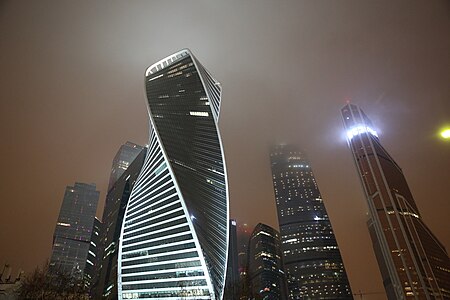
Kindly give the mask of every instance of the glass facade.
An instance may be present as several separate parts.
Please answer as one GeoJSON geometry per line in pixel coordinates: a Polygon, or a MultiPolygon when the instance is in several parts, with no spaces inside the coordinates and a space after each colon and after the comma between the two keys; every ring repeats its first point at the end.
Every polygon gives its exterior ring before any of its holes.
{"type": "Polygon", "coordinates": [[[248,287],[247,273],[248,263],[248,245],[251,233],[251,229],[249,228],[248,224],[239,222],[237,224],[237,243],[238,257],[239,279],[240,283],[239,288],[239,298],[237,299],[243,300],[247,300],[249,292],[248,287]]]}
{"type": "Polygon", "coordinates": [[[426,226],[421,217],[405,178],[401,169],[389,154],[382,146],[370,120],[358,106],[349,103],[341,110],[345,127],[347,131],[348,140],[367,201],[370,219],[368,223],[374,249],[383,278],[383,282],[389,299],[450,299],[450,260],[444,247],[426,226]]]}
{"type": "Polygon", "coordinates": [[[101,247],[103,251],[101,254],[98,286],[96,287],[95,296],[96,299],[106,299],[113,300],[118,298],[117,285],[119,240],[126,207],[130,197],[131,191],[135,183],[143,165],[146,154],[146,148],[142,148],[136,158],[130,164],[121,176],[112,185],[106,197],[105,206],[102,218],[103,225],[103,229],[101,233],[101,247]]]}
{"type": "Polygon", "coordinates": [[[158,62],[146,70],[146,87],[150,120],[150,132],[149,145],[143,168],[132,191],[126,210],[120,241],[119,256],[119,299],[169,298],[178,299],[222,299],[227,261],[228,235],[228,197],[225,165],[217,123],[219,119],[221,87],[187,49],[183,50],[158,62]]]}
{"type": "Polygon", "coordinates": [[[75,183],[75,186],[67,186],[57,222],[53,238],[53,242],[52,253],[50,261],[50,266],[79,278],[83,278],[86,267],[89,263],[88,260],[91,238],[93,233],[96,211],[99,198],[99,191],[96,190],[95,184],[75,183]]]}
{"type": "Polygon", "coordinates": [[[338,245],[325,207],[309,162],[301,151],[295,145],[276,145],[271,152],[272,176],[279,222],[282,245],[284,263],[288,278],[289,299],[353,299],[351,291],[338,245]]]}
{"type": "Polygon", "coordinates": [[[86,266],[84,272],[84,279],[89,288],[93,288],[94,284],[98,281],[98,273],[100,265],[101,259],[100,260],[101,251],[100,236],[102,228],[102,224],[100,220],[95,217],[94,219],[94,223],[90,241],[88,253],[86,266]]]}
{"type": "Polygon", "coordinates": [[[235,219],[231,219],[229,225],[229,239],[228,256],[227,271],[225,287],[224,295],[223,300],[239,300],[239,277],[238,256],[237,233],[237,224],[235,219]]]}
{"type": "Polygon", "coordinates": [[[116,154],[113,160],[110,178],[109,182],[108,191],[111,189],[114,184],[122,175],[143,149],[143,147],[128,141],[120,147],[119,151],[116,154]]]}
{"type": "Polygon", "coordinates": [[[283,267],[283,262],[282,258],[280,234],[270,226],[260,223],[255,228],[249,240],[248,255],[248,263],[249,299],[284,300],[288,299],[285,273],[283,267]]]}

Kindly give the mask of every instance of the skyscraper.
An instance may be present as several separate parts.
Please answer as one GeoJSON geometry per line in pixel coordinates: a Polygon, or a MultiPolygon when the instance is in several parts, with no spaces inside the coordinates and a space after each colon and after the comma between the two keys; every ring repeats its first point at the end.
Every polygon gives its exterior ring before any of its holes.
{"type": "Polygon", "coordinates": [[[247,273],[248,263],[248,246],[250,238],[251,233],[251,229],[249,228],[248,224],[239,222],[237,224],[237,245],[238,257],[239,279],[239,300],[247,300],[249,292],[248,287],[247,273]]]}
{"type": "Polygon", "coordinates": [[[352,294],[336,239],[326,210],[313,173],[310,164],[303,153],[294,145],[276,145],[271,152],[272,176],[279,222],[282,245],[284,263],[288,278],[289,299],[353,299],[352,294]]]}
{"type": "Polygon", "coordinates": [[[224,300],[239,300],[239,273],[238,260],[237,237],[237,225],[236,220],[230,218],[229,231],[228,259],[227,266],[227,272],[225,284],[224,300]]]}
{"type": "Polygon", "coordinates": [[[130,197],[131,191],[139,175],[143,165],[146,154],[146,148],[142,148],[140,152],[123,173],[114,183],[109,190],[107,195],[102,218],[103,225],[103,229],[101,233],[101,247],[103,250],[101,257],[98,285],[96,289],[96,299],[108,299],[112,300],[118,298],[118,292],[117,287],[119,240],[123,221],[126,207],[130,197]]]}
{"type": "Polygon", "coordinates": [[[222,299],[227,259],[228,237],[228,199],[226,173],[221,141],[218,128],[221,94],[221,86],[197,60],[189,50],[182,50],[148,67],[146,74],[146,86],[150,124],[149,146],[143,168],[132,191],[126,210],[120,241],[119,256],[119,299],[145,298],[222,299]]]}
{"type": "Polygon", "coordinates": [[[88,287],[91,289],[96,282],[98,278],[98,273],[101,261],[100,257],[102,249],[100,242],[100,236],[102,227],[102,223],[99,219],[95,217],[88,251],[87,262],[86,266],[84,270],[84,279],[88,287]]]}
{"type": "Polygon", "coordinates": [[[128,141],[122,145],[116,154],[113,160],[108,190],[109,191],[113,185],[120,177],[128,167],[134,160],[138,154],[142,151],[143,147],[128,141]]]}
{"type": "Polygon", "coordinates": [[[368,224],[374,249],[383,278],[383,282],[389,299],[450,299],[450,260],[445,249],[424,223],[401,169],[381,144],[377,134],[370,120],[358,106],[352,104],[348,104],[341,109],[345,128],[347,132],[348,142],[352,152],[354,161],[364,190],[369,210],[369,219],[368,224]]]}
{"type": "Polygon", "coordinates": [[[250,237],[248,251],[248,270],[249,292],[249,299],[280,300],[288,300],[285,272],[283,268],[283,262],[282,258],[280,234],[273,228],[260,222],[255,228],[250,237]]]}
{"type": "Polygon", "coordinates": [[[67,186],[54,233],[52,253],[50,261],[50,266],[58,270],[66,272],[78,278],[83,278],[88,260],[89,250],[99,196],[99,191],[96,190],[95,184],[75,183],[75,186],[67,186]]]}

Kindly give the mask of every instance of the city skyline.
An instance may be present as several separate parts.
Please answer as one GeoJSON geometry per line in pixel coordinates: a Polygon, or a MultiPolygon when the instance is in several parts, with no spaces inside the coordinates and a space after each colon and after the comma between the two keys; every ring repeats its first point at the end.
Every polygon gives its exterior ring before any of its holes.
{"type": "Polygon", "coordinates": [[[4,196],[0,235],[3,246],[0,250],[0,264],[10,262],[14,269],[23,268],[28,272],[49,257],[52,233],[65,186],[76,181],[95,182],[100,192],[100,207],[104,203],[112,159],[118,147],[127,140],[143,145],[147,142],[147,113],[144,108],[143,66],[181,48],[190,47],[226,89],[220,124],[229,172],[231,216],[252,226],[262,222],[277,228],[269,165],[269,145],[282,142],[297,144],[309,154],[335,232],[354,293],[384,291],[365,222],[367,209],[347,146],[339,112],[348,97],[372,116],[385,146],[403,169],[425,222],[448,249],[450,245],[449,223],[445,217],[449,210],[447,183],[450,144],[439,139],[436,133],[449,121],[450,41],[450,24],[448,2],[392,1],[369,2],[347,1],[342,4],[327,2],[211,4],[195,3],[189,5],[175,2],[144,4],[103,3],[31,2],[12,1],[1,3],[0,30],[4,41],[1,45],[1,109],[2,156],[5,160],[1,189],[4,196]],[[439,210],[429,206],[428,198],[432,198],[439,210]],[[34,251],[26,251],[29,244],[34,245],[34,251]],[[432,171],[435,176],[422,176],[432,171]]]}

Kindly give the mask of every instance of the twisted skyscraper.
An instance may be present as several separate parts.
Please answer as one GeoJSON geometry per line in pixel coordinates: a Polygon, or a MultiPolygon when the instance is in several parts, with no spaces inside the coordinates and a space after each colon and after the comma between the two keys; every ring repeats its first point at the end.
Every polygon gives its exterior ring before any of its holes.
{"type": "Polygon", "coordinates": [[[444,247],[424,223],[401,169],[381,144],[377,134],[368,118],[360,108],[352,104],[348,104],[341,109],[348,140],[367,201],[369,212],[369,219],[368,224],[374,249],[383,278],[383,282],[389,299],[450,299],[450,260],[444,247]]]}
{"type": "Polygon", "coordinates": [[[133,189],[126,209],[119,247],[119,299],[152,299],[156,298],[179,299],[221,299],[223,293],[227,259],[228,235],[228,198],[226,173],[223,152],[218,128],[221,94],[221,86],[196,59],[189,50],[182,50],[150,66],[146,72],[146,86],[150,124],[149,145],[144,165],[133,189]]]}

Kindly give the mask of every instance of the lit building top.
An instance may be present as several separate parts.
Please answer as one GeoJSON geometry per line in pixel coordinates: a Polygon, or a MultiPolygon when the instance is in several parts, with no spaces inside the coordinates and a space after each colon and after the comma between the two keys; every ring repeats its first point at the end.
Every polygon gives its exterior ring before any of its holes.
{"type": "MultiPolygon", "coordinates": [[[[368,130],[349,136],[349,144],[367,202],[369,210],[369,216],[368,225],[374,249],[383,279],[388,299],[405,299],[410,297],[416,299],[450,299],[450,262],[446,250],[423,222],[402,170],[381,144],[375,133],[368,130]]],[[[373,128],[371,122],[360,108],[352,104],[347,104],[341,111],[345,128],[348,132],[361,125],[373,128]]]]}

